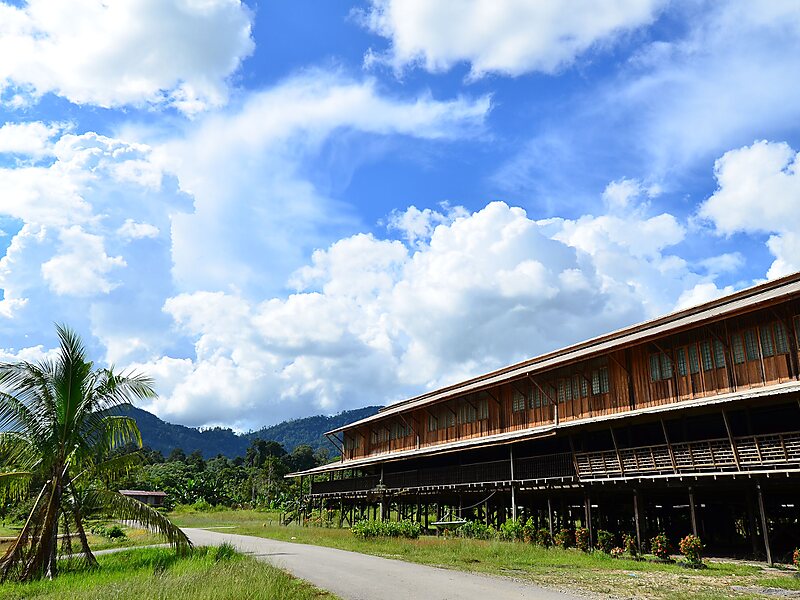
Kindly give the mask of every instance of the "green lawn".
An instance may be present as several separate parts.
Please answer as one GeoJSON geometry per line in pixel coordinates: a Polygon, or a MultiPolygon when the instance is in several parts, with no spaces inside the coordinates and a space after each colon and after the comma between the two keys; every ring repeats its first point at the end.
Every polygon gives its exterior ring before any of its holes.
{"type": "MultiPolygon", "coordinates": [[[[163,538],[146,530],[119,524],[126,535],[125,539],[117,540],[110,540],[105,537],[90,533],[91,523],[86,526],[87,532],[87,539],[92,550],[101,550],[112,548],[132,547],[152,545],[164,543],[163,538]]],[[[0,553],[4,552],[7,546],[19,532],[21,526],[16,527],[10,526],[0,528],[0,553]]],[[[80,544],[77,538],[73,536],[72,545],[73,552],[77,552],[80,548],[80,544]]]]}
{"type": "Polygon", "coordinates": [[[761,585],[791,589],[797,584],[789,571],[767,570],[758,566],[727,562],[709,562],[707,569],[697,571],[679,566],[612,558],[599,552],[588,554],[573,550],[544,549],[531,545],[518,543],[425,537],[415,540],[388,539],[370,540],[357,539],[347,529],[289,526],[280,526],[274,513],[251,511],[227,511],[202,513],[183,512],[170,515],[176,524],[186,527],[212,528],[225,527],[216,531],[273,538],[281,540],[327,546],[449,568],[513,576],[558,589],[584,590],[622,597],[636,597],[656,600],[686,598],[708,599],[761,597],[734,592],[730,586],[754,586],[761,585]]]}
{"type": "Polygon", "coordinates": [[[31,598],[46,600],[61,600],[68,598],[76,600],[105,599],[129,600],[154,599],[187,600],[259,600],[305,600],[335,597],[294,578],[278,569],[245,556],[204,548],[197,549],[188,557],[180,558],[170,549],[148,548],[127,550],[122,552],[99,556],[100,569],[61,573],[54,581],[41,581],[28,584],[5,583],[0,588],[0,600],[31,598]]]}

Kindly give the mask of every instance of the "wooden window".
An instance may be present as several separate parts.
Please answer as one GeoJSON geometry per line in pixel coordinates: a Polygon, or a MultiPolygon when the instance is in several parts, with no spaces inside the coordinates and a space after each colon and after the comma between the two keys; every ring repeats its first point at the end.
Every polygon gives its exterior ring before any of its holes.
{"type": "Polygon", "coordinates": [[[488,419],[489,415],[488,404],[488,399],[484,397],[478,400],[478,420],[484,420],[488,419]]]}
{"type": "Polygon", "coordinates": [[[373,430],[371,436],[372,444],[377,445],[385,443],[389,440],[389,432],[385,428],[381,427],[381,428],[377,430],[373,430]]]}
{"type": "Polygon", "coordinates": [[[688,347],[689,362],[690,374],[698,374],[700,371],[700,366],[698,358],[697,349],[694,344],[688,347]]]}
{"type": "MultiPolygon", "coordinates": [[[[651,381],[655,382],[660,380],[661,376],[660,359],[658,354],[650,354],[650,361],[651,381]]],[[[599,393],[598,391],[593,393],[599,393]]]]}
{"type": "Polygon", "coordinates": [[[466,401],[462,401],[462,403],[459,408],[458,420],[460,424],[466,424],[474,422],[477,420],[477,411],[475,407],[466,401]]]}
{"type": "Polygon", "coordinates": [[[673,370],[672,359],[665,353],[657,353],[650,356],[651,381],[669,380],[672,376],[672,368],[673,370]]]}
{"type": "Polygon", "coordinates": [[[600,389],[601,393],[608,393],[610,389],[609,386],[609,381],[608,368],[604,367],[599,370],[600,378],[600,389]]]}
{"type": "Polygon", "coordinates": [[[733,358],[734,364],[741,364],[745,362],[745,356],[744,345],[742,339],[741,334],[735,334],[731,336],[733,351],[733,358]]]}
{"type": "Polygon", "coordinates": [[[687,376],[687,371],[686,352],[684,348],[679,348],[676,352],[676,363],[678,374],[681,376],[687,376]]]}
{"type": "Polygon", "coordinates": [[[431,432],[436,431],[438,427],[438,421],[436,417],[432,414],[428,414],[428,431],[431,432]]]}
{"type": "Polygon", "coordinates": [[[534,386],[532,397],[532,408],[539,408],[548,404],[547,397],[538,386],[534,386]]]}
{"type": "Polygon", "coordinates": [[[558,389],[558,403],[563,403],[566,398],[566,385],[564,379],[559,379],[557,383],[558,389]]]}
{"type": "Polygon", "coordinates": [[[581,377],[578,375],[574,375],[572,381],[572,388],[573,392],[572,394],[574,399],[577,399],[581,397],[581,377]]]}
{"type": "Polygon", "coordinates": [[[714,340],[714,357],[715,363],[717,368],[726,368],[725,353],[725,349],[723,344],[718,340],[714,340]]]}
{"type": "Polygon", "coordinates": [[[512,412],[520,412],[525,410],[525,397],[522,393],[515,389],[514,389],[512,397],[512,412]]]}
{"type": "Polygon", "coordinates": [[[785,325],[779,321],[774,324],[774,328],[776,352],[779,354],[787,354],[789,351],[789,345],[785,325]]]}
{"type": "Polygon", "coordinates": [[[700,353],[702,361],[703,369],[705,371],[711,371],[714,367],[711,344],[709,340],[705,340],[700,343],[700,353]]]}
{"type": "Polygon", "coordinates": [[[596,370],[592,372],[592,395],[600,395],[600,382],[599,371],[596,370]]]}
{"type": "Polygon", "coordinates": [[[770,357],[775,354],[772,336],[771,325],[762,325],[759,329],[761,344],[762,355],[765,357],[770,357]]]}
{"type": "Polygon", "coordinates": [[[572,387],[570,378],[560,380],[563,382],[565,390],[565,401],[571,401],[573,396],[572,395],[572,387]]]}
{"type": "Polygon", "coordinates": [[[588,383],[586,377],[582,376],[580,378],[581,393],[581,397],[585,398],[586,397],[588,396],[588,383]]]}
{"type": "Polygon", "coordinates": [[[750,329],[745,331],[744,335],[746,356],[748,361],[759,360],[758,342],[755,331],[756,330],[750,329]]]}
{"type": "Polygon", "coordinates": [[[357,450],[360,446],[360,436],[356,435],[354,436],[344,435],[344,444],[345,450],[357,450]]]}

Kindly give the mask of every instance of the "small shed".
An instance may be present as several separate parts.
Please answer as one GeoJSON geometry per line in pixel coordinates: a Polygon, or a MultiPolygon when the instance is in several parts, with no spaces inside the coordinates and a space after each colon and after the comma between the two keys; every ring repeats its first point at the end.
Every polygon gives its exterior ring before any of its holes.
{"type": "Polygon", "coordinates": [[[166,493],[162,491],[129,490],[128,490],[119,490],[119,493],[123,495],[137,500],[150,506],[157,507],[163,506],[166,495],[166,493]]]}

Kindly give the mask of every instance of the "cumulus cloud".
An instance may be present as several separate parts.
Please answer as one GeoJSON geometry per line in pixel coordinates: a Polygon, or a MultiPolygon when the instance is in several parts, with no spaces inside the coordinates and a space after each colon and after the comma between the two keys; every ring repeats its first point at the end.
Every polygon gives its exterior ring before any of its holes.
{"type": "Polygon", "coordinates": [[[52,139],[64,128],[64,124],[49,124],[38,121],[28,122],[7,122],[0,127],[0,153],[12,154],[35,158],[51,155],[53,151],[52,139]]]}
{"type": "Polygon", "coordinates": [[[87,296],[101,293],[106,294],[118,285],[105,277],[113,269],[127,265],[121,256],[111,257],[106,254],[103,237],[87,233],[78,226],[73,226],[60,232],[58,254],[43,264],[41,268],[44,279],[53,291],[58,295],[87,296]]]}
{"type": "MultiPolygon", "coordinates": [[[[401,241],[360,234],[346,237],[314,252],[309,262],[289,278],[295,293],[259,300],[234,292],[190,292],[171,297],[163,306],[181,334],[195,341],[193,358],[159,358],[138,366],[158,375],[161,396],[148,407],[164,417],[198,425],[223,422],[243,428],[315,411],[327,412],[391,400],[492,369],[672,309],[684,290],[710,282],[693,272],[685,262],[669,254],[669,249],[682,240],[686,230],[670,215],[648,215],[646,205],[639,205],[626,218],[606,215],[570,220],[533,221],[524,210],[497,201],[474,213],[451,208],[451,215],[414,208],[394,213],[390,222],[411,224],[412,238],[401,241]],[[644,247],[633,231],[646,231],[644,247]]],[[[710,292],[699,286],[693,298],[702,300],[710,292]]]]}
{"type": "Polygon", "coordinates": [[[699,206],[698,215],[711,222],[716,232],[727,236],[737,233],[768,234],[767,247],[775,258],[767,274],[768,278],[775,278],[800,269],[800,227],[797,223],[796,212],[800,199],[800,155],[784,142],[770,142],[763,140],[741,148],[727,152],[716,161],[714,171],[717,182],[717,190],[699,206]]]}
{"type": "Polygon", "coordinates": [[[0,2],[0,99],[5,98],[12,106],[32,101],[46,93],[54,93],[74,103],[113,107],[128,105],[169,105],[190,114],[224,104],[227,98],[227,80],[253,48],[250,11],[238,0],[121,0],[105,3],[94,0],[82,0],[66,3],[55,0],[29,0],[20,6],[0,2]]]}
{"type": "Polygon", "coordinates": [[[513,76],[535,71],[553,73],[571,64],[580,55],[593,47],[612,43],[619,35],[652,22],[663,2],[659,0],[617,0],[603,3],[601,10],[596,3],[580,0],[569,2],[548,1],[532,2],[521,0],[498,2],[491,0],[473,0],[458,3],[424,0],[372,0],[370,8],[361,15],[362,22],[372,31],[390,40],[390,49],[384,53],[369,52],[366,62],[387,62],[397,69],[412,65],[419,65],[432,72],[446,71],[461,61],[470,63],[470,77],[480,77],[490,72],[513,76]]]}
{"type": "Polygon", "coordinates": [[[160,233],[158,228],[148,223],[141,223],[137,222],[132,219],[126,219],[124,223],[117,229],[116,233],[123,238],[130,240],[148,238],[156,238],[160,233]]]}

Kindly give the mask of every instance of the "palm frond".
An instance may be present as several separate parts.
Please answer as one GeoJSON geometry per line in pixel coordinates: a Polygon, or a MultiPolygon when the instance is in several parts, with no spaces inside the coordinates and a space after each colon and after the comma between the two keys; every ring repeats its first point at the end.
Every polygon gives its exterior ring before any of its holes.
{"type": "Polygon", "coordinates": [[[192,545],[185,533],[160,512],[141,502],[113,491],[103,490],[92,490],[87,495],[87,499],[108,509],[111,514],[120,519],[134,521],[143,527],[161,535],[180,552],[190,550],[192,545]]]}
{"type": "Polygon", "coordinates": [[[35,474],[30,471],[9,471],[7,472],[0,472],[0,499],[4,500],[20,500],[27,497],[31,482],[35,474]]]}

